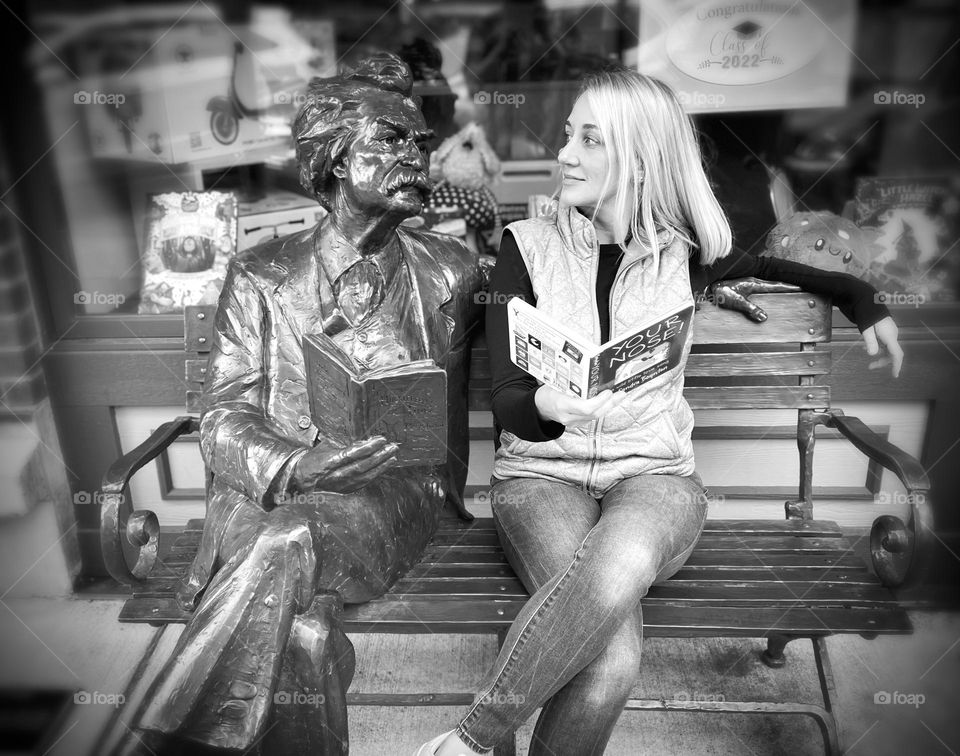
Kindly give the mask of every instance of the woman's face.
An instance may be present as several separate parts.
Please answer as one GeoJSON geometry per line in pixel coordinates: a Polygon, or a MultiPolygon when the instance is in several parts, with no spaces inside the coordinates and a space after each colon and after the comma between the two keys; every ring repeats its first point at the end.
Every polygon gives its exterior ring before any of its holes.
{"type": "Polygon", "coordinates": [[[575,206],[590,215],[599,207],[596,220],[602,223],[606,222],[606,216],[613,212],[613,202],[619,170],[618,163],[608,160],[604,137],[601,133],[586,97],[581,96],[576,102],[564,127],[566,138],[565,143],[558,155],[562,177],[560,200],[563,204],[575,206]],[[604,185],[609,176],[609,181],[605,190],[604,185]]]}

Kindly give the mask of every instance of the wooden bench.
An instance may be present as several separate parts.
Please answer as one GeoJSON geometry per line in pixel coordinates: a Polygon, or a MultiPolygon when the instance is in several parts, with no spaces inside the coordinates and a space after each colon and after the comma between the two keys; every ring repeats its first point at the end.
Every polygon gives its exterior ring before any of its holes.
{"type": "MultiPolygon", "coordinates": [[[[686,396],[693,409],[788,408],[798,410],[797,432],[801,469],[797,499],[785,503],[786,519],[738,521],[710,520],[687,564],[667,582],[653,587],[644,601],[645,635],[656,637],[754,637],[768,641],[761,657],[771,667],[784,665],[783,646],[797,638],[811,639],[824,705],[732,701],[630,700],[627,709],[754,713],[795,713],[812,717],[821,729],[828,754],[840,753],[840,734],[834,711],[835,688],[825,638],[833,634],[859,634],[865,638],[913,632],[906,610],[899,606],[890,587],[921,579],[932,527],[927,501],[929,484],[920,463],[869,430],[862,422],[830,407],[830,351],[820,347],[831,337],[830,303],[805,293],[754,296],[770,316],[766,324],[754,324],[741,315],[704,303],[695,318],[695,347],[688,364],[686,396]],[[856,554],[836,523],[813,520],[812,459],[817,425],[833,428],[876,462],[894,471],[908,491],[912,517],[908,525],[892,515],[877,518],[870,536],[874,575],[856,554]]],[[[501,640],[528,595],[503,556],[491,518],[468,522],[444,519],[420,562],[381,599],[345,608],[347,632],[408,633],[492,633],[501,640]]],[[[104,558],[112,575],[133,589],[120,614],[121,622],[182,623],[190,618],[177,604],[172,593],[196,552],[204,521],[192,520],[160,561],[158,557],[159,525],[152,512],[132,512],[124,493],[131,475],[182,435],[198,432],[198,419],[186,415],[168,423],[113,465],[103,480],[102,535],[104,558]],[[129,569],[122,540],[137,547],[136,565],[129,569]]],[[[197,409],[211,337],[212,309],[190,308],[185,317],[189,411],[197,409]]],[[[421,691],[401,694],[351,693],[347,700],[354,705],[467,705],[475,694],[421,691]]],[[[483,337],[473,347],[469,399],[472,410],[489,410],[489,367],[483,337]]],[[[471,429],[479,437],[492,438],[492,429],[471,429]]]]}

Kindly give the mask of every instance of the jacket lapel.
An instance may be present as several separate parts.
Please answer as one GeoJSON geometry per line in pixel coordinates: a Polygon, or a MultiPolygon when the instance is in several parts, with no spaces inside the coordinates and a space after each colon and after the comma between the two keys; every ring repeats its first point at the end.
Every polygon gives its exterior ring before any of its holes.
{"type": "Polygon", "coordinates": [[[401,227],[399,231],[411,277],[414,303],[421,318],[422,335],[429,355],[438,365],[444,366],[447,358],[455,323],[453,318],[442,309],[451,299],[452,293],[445,274],[434,258],[418,238],[401,227]]]}
{"type": "Polygon", "coordinates": [[[288,238],[270,265],[278,277],[272,304],[275,313],[286,322],[297,345],[304,334],[323,330],[324,319],[332,313],[332,294],[320,291],[321,281],[327,289],[324,277],[320,275],[319,267],[314,251],[314,233],[319,231],[319,225],[314,229],[288,238]]]}

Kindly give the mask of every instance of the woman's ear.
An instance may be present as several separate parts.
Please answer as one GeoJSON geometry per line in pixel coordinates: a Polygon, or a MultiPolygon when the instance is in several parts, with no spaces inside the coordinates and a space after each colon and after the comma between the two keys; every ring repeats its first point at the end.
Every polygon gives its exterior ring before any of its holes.
{"type": "Polygon", "coordinates": [[[342,159],[338,164],[334,166],[332,172],[335,177],[341,180],[346,179],[346,170],[345,163],[342,159]]]}

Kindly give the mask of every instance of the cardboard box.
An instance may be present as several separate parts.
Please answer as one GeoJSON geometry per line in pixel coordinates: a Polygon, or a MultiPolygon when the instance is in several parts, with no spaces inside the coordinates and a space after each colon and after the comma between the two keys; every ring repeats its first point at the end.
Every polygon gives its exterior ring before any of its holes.
{"type": "Polygon", "coordinates": [[[322,219],[326,212],[314,199],[289,191],[277,190],[269,193],[263,199],[253,202],[241,202],[239,206],[238,245],[238,252],[254,246],[270,239],[280,237],[313,227],[322,219]]]}
{"type": "Polygon", "coordinates": [[[168,30],[134,28],[106,35],[87,43],[81,55],[82,87],[74,96],[75,105],[83,108],[94,156],[171,163],[204,162],[210,167],[250,162],[251,153],[282,154],[292,153],[290,126],[311,76],[331,74],[332,49],[319,54],[314,44],[333,45],[332,22],[315,22],[310,42],[295,31],[285,10],[259,9],[249,27],[228,27],[218,19],[192,20],[190,16],[168,30]]]}

